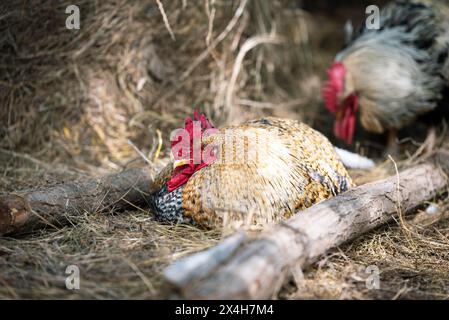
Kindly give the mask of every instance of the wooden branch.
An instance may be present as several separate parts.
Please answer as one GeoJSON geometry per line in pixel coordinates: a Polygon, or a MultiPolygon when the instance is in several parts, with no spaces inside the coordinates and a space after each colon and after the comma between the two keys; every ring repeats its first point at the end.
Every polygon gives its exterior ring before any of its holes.
{"type": "Polygon", "coordinates": [[[144,169],[131,169],[126,171],[90,181],[78,183],[74,182],[61,184],[51,187],[44,187],[38,190],[30,190],[8,195],[0,198],[0,236],[8,234],[22,233],[45,226],[63,223],[68,215],[76,215],[95,212],[101,212],[107,210],[121,210],[144,204],[146,206],[144,194],[149,188],[152,179],[148,171],[144,169]]]}
{"type": "Polygon", "coordinates": [[[399,212],[409,212],[424,202],[433,198],[447,187],[448,179],[443,169],[449,168],[449,153],[438,153],[435,161],[415,166],[387,179],[359,186],[331,199],[324,201],[257,235],[241,232],[230,237],[217,246],[181,260],[168,267],[164,274],[169,287],[168,294],[175,298],[204,299],[264,299],[272,297],[283,282],[283,277],[294,268],[303,268],[311,263],[328,250],[383,224],[399,212]]]}

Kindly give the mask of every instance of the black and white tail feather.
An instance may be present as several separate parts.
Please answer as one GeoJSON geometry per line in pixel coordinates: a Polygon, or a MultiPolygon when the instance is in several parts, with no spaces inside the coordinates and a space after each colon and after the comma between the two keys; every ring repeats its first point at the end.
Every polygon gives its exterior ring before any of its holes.
{"type": "Polygon", "coordinates": [[[344,27],[345,35],[345,48],[349,46],[360,37],[369,34],[376,34],[381,35],[384,30],[397,28],[403,32],[413,35],[405,41],[421,49],[427,49],[433,46],[435,38],[441,33],[441,26],[436,18],[434,9],[429,5],[419,2],[414,2],[403,0],[397,0],[391,2],[383,8],[380,14],[380,24],[379,29],[368,29],[365,23],[361,25],[356,33],[349,20],[344,27]]]}

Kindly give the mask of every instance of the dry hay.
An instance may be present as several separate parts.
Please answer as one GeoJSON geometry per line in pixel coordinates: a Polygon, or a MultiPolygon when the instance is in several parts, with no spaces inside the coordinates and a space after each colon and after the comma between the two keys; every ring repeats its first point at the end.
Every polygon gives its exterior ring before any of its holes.
{"type": "Polygon", "coordinates": [[[212,232],[207,232],[185,225],[174,226],[156,223],[147,212],[125,212],[119,215],[96,215],[72,217],[69,226],[56,231],[38,233],[21,239],[3,239],[0,245],[0,268],[2,272],[0,279],[0,298],[24,298],[43,299],[47,298],[120,299],[149,299],[162,297],[163,287],[161,274],[163,267],[182,256],[203,249],[216,243],[219,237],[212,232]],[[71,291],[66,289],[65,280],[67,276],[66,269],[70,265],[76,265],[80,271],[80,290],[71,291]]]}
{"type": "Polygon", "coordinates": [[[66,30],[65,25],[65,8],[71,1],[41,1],[26,5],[20,1],[8,1],[0,5],[0,31],[3,36],[0,40],[0,101],[0,119],[1,123],[0,148],[30,153],[38,150],[41,158],[72,160],[78,167],[96,165],[116,170],[135,154],[128,142],[129,138],[148,154],[156,137],[156,129],[161,129],[165,143],[169,140],[168,131],[179,125],[195,106],[204,109],[217,124],[223,123],[232,117],[238,120],[268,113],[287,114],[291,110],[319,96],[320,80],[313,72],[313,68],[306,60],[312,53],[300,49],[307,40],[308,26],[305,22],[306,14],[299,9],[293,10],[276,2],[264,4],[250,3],[245,0],[234,2],[208,1],[202,2],[168,1],[162,6],[167,14],[166,24],[156,2],[148,0],[128,1],[79,1],[81,20],[81,30],[66,30]],[[284,39],[268,32],[275,29],[285,34],[284,39]],[[175,40],[170,37],[167,26],[173,29],[175,40]],[[289,26],[297,25],[293,33],[288,35],[289,26]],[[271,46],[278,46],[277,55],[272,54],[271,46]],[[277,25],[271,25],[271,14],[277,25]],[[290,17],[281,19],[283,12],[290,17]],[[243,59],[236,63],[239,54],[243,59]]]}
{"type": "MultiPolygon", "coordinates": [[[[147,165],[130,145],[129,140],[150,159],[150,168],[155,171],[163,165],[169,150],[165,148],[158,158],[156,149],[159,131],[166,146],[171,129],[180,125],[193,108],[202,107],[218,125],[264,115],[274,115],[302,119],[330,135],[329,120],[319,99],[322,75],[339,42],[334,30],[342,21],[333,21],[327,16],[312,17],[287,1],[258,2],[234,1],[163,1],[165,20],[156,0],[77,1],[81,11],[81,31],[65,30],[65,7],[71,2],[38,0],[30,4],[20,1],[3,1],[0,5],[0,159],[0,191],[5,192],[77,178],[85,178],[132,166],[147,165]]],[[[223,237],[220,231],[205,232],[186,225],[171,226],[154,221],[151,213],[144,209],[131,212],[98,214],[86,211],[70,218],[69,225],[58,230],[50,229],[36,232],[20,238],[0,238],[0,298],[164,298],[164,286],[161,276],[164,267],[180,257],[216,244],[223,237]],[[72,264],[79,266],[81,274],[81,291],[70,291],[65,288],[66,267],[72,264]]],[[[331,252],[308,271],[302,284],[288,283],[279,294],[279,298],[447,298],[449,266],[447,252],[449,230],[446,200],[437,202],[442,218],[439,222],[420,211],[419,217],[392,223],[331,252]],[[366,290],[363,279],[367,264],[377,265],[381,272],[381,290],[366,290]]],[[[351,172],[356,181],[362,183],[396,173],[393,163],[388,159],[369,172],[351,172]]],[[[399,162],[399,166],[411,163],[399,162]]]]}

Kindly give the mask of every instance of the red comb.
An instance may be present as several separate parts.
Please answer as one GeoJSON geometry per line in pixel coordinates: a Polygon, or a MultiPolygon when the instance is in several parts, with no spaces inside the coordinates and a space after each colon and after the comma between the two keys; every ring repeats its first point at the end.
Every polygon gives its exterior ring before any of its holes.
{"type": "MultiPolygon", "coordinates": [[[[185,118],[185,124],[184,129],[189,133],[189,141],[182,142],[182,138],[172,142],[172,153],[174,147],[181,142],[190,144],[190,148],[188,148],[190,155],[189,163],[175,168],[173,172],[170,180],[166,183],[168,192],[171,192],[187,182],[190,177],[197,171],[211,163],[210,161],[215,161],[216,157],[213,155],[206,159],[202,156],[200,157],[201,163],[195,163],[194,151],[195,153],[195,140],[200,141],[205,131],[209,129],[213,129],[214,127],[204,114],[200,114],[198,110],[194,110],[194,120],[189,117],[185,118]],[[201,128],[201,133],[194,129],[194,121],[196,121],[200,122],[201,128]]],[[[175,158],[178,157],[187,156],[182,154],[182,147],[176,156],[174,153],[175,158]]],[[[202,147],[199,145],[201,153],[203,152],[202,147]]]]}
{"type": "MultiPolygon", "coordinates": [[[[209,129],[214,128],[213,124],[212,124],[204,114],[200,114],[198,110],[194,110],[194,119],[195,121],[199,121],[201,124],[201,133],[206,130],[209,129]]],[[[192,141],[193,141],[194,136],[193,127],[193,121],[190,117],[186,117],[185,122],[184,128],[189,134],[191,142],[192,141]]],[[[172,147],[179,143],[181,141],[179,140],[177,141],[172,141],[172,147]]],[[[198,138],[200,137],[196,137],[194,138],[198,138]]]]}
{"type": "Polygon", "coordinates": [[[213,124],[212,124],[204,114],[199,114],[199,112],[196,108],[196,110],[194,110],[194,118],[196,121],[200,121],[201,123],[202,130],[204,130],[214,128],[213,124]]]}
{"type": "Polygon", "coordinates": [[[338,109],[338,102],[337,100],[338,94],[342,92],[344,88],[344,78],[346,74],[346,70],[342,62],[334,62],[327,72],[328,78],[323,89],[322,94],[324,100],[327,108],[329,111],[335,113],[338,109]]]}

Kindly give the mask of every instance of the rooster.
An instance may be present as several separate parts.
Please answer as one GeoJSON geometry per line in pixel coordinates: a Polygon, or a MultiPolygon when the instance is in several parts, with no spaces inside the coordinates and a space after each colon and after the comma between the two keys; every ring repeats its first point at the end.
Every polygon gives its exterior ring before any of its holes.
{"type": "Polygon", "coordinates": [[[264,225],[290,216],[296,211],[343,192],[354,185],[336,150],[326,137],[305,124],[296,121],[269,117],[251,121],[238,125],[215,129],[206,117],[195,112],[194,121],[190,118],[186,118],[184,130],[172,138],[172,153],[174,158],[156,178],[150,190],[150,201],[155,212],[160,219],[171,222],[190,223],[207,229],[225,225],[229,222],[245,223],[249,225],[264,225]]]}
{"type": "Polygon", "coordinates": [[[440,101],[444,87],[448,85],[447,74],[447,58],[449,38],[448,20],[434,7],[423,2],[395,1],[383,8],[380,15],[380,28],[376,30],[363,27],[357,36],[352,38],[345,48],[337,55],[333,64],[328,70],[328,80],[323,89],[323,96],[327,109],[335,114],[334,135],[349,144],[353,142],[357,113],[363,128],[370,132],[377,133],[389,132],[389,149],[395,149],[394,142],[395,132],[416,120],[418,116],[435,109],[440,101]]]}

